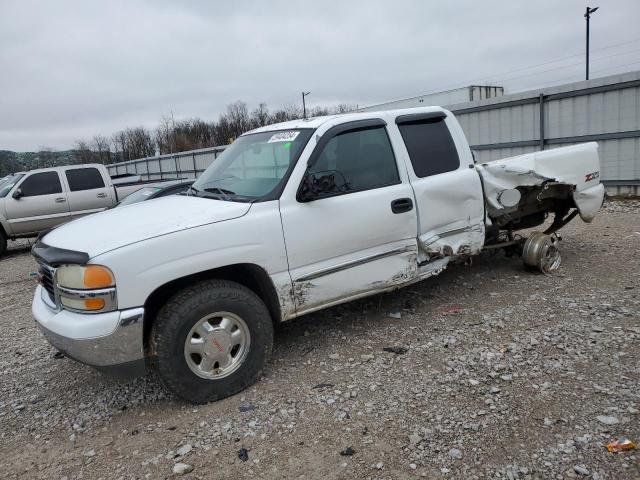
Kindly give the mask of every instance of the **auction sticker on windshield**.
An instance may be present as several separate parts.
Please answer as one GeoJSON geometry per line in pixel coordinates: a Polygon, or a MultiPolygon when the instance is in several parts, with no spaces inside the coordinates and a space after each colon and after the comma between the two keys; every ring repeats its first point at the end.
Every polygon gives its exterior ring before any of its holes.
{"type": "Polygon", "coordinates": [[[279,132],[271,136],[267,143],[283,142],[287,142],[294,141],[300,132],[298,131],[286,131],[284,132],[279,132]]]}

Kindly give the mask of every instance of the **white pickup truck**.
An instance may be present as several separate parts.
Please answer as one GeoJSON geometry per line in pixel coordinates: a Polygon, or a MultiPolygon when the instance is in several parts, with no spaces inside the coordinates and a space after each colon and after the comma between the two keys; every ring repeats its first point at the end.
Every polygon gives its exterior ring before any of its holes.
{"type": "Polygon", "coordinates": [[[450,112],[437,107],[405,110],[337,115],[266,126],[242,135],[200,176],[187,195],[168,197],[98,213],[61,226],[39,240],[32,251],[41,267],[32,310],[37,323],[51,344],[70,357],[101,369],[138,375],[153,367],[168,390],[190,402],[199,403],[218,399],[241,391],[257,379],[272,349],[273,325],[342,302],[402,287],[440,273],[451,261],[464,260],[487,249],[504,248],[523,255],[525,263],[547,272],[559,267],[560,259],[555,231],[577,215],[589,223],[598,211],[604,197],[595,142],[524,155],[485,164],[476,164],[459,123],[450,112]],[[546,230],[522,239],[515,231],[541,225],[549,213],[555,215],[546,230]]]}
{"type": "Polygon", "coordinates": [[[39,234],[70,220],[109,208],[133,192],[145,186],[137,176],[110,177],[106,167],[100,164],[83,164],[39,169],[13,174],[0,179],[0,256],[4,253],[9,239],[36,237],[39,234]]]}

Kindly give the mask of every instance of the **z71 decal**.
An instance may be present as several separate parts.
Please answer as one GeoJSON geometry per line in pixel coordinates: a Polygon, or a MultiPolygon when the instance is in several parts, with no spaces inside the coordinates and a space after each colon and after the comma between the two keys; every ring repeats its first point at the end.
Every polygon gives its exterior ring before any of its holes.
{"type": "Polygon", "coordinates": [[[585,182],[588,182],[599,178],[599,171],[597,171],[595,172],[589,173],[585,175],[585,182]]]}

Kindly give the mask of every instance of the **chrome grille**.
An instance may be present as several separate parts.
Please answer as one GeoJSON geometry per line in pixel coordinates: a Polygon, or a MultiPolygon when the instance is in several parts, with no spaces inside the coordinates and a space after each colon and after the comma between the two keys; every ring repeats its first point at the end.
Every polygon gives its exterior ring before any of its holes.
{"type": "Polygon", "coordinates": [[[47,292],[51,301],[55,303],[54,282],[54,277],[55,269],[49,266],[41,263],[38,274],[39,282],[47,292]]]}

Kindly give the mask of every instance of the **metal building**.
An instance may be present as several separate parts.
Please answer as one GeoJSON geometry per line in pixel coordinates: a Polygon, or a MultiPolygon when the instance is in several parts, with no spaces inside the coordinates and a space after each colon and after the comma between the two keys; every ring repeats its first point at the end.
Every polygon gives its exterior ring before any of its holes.
{"type": "MultiPolygon", "coordinates": [[[[477,161],[484,162],[539,150],[590,141],[598,141],[601,164],[600,176],[610,195],[640,194],[640,71],[622,74],[474,101],[458,100],[459,92],[436,103],[433,99],[418,105],[441,104],[456,114],[466,134],[477,161]],[[451,103],[445,99],[455,99],[451,103]]],[[[136,173],[147,179],[153,179],[197,176],[217,157],[224,147],[206,149],[134,160],[107,166],[111,174],[136,173]]],[[[404,108],[393,102],[367,108],[404,108]]],[[[398,101],[407,103],[406,108],[415,107],[411,102],[424,96],[398,101]]]]}
{"type": "Polygon", "coordinates": [[[507,95],[494,99],[450,105],[446,105],[458,118],[473,150],[477,161],[483,162],[544,149],[591,141],[598,141],[601,164],[600,176],[609,194],[639,194],[640,178],[640,71],[627,73],[507,95]]]}
{"type": "Polygon", "coordinates": [[[504,88],[499,86],[470,86],[466,87],[412,97],[359,108],[355,111],[362,112],[398,109],[438,105],[448,105],[465,102],[477,101],[486,99],[499,97],[504,94],[504,88]]]}

